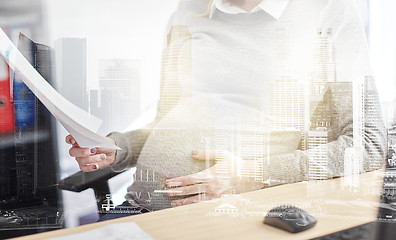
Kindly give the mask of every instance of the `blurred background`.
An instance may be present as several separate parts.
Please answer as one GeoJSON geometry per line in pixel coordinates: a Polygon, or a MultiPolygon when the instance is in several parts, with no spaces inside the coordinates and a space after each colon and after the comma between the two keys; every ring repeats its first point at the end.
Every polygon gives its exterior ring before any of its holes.
{"type": "MultiPolygon", "coordinates": [[[[125,131],[141,127],[155,117],[156,103],[159,96],[160,62],[166,28],[168,20],[177,6],[178,0],[148,0],[144,1],[132,0],[56,0],[1,0],[0,5],[0,26],[7,30],[17,43],[19,30],[35,42],[47,45],[53,49],[56,68],[52,74],[54,80],[52,83],[62,95],[80,107],[105,121],[98,133],[105,135],[112,131],[125,131]]],[[[382,105],[385,122],[390,126],[396,121],[396,32],[393,25],[396,21],[396,0],[357,0],[366,29],[370,50],[372,65],[382,105]]],[[[98,216],[95,198],[91,189],[80,193],[64,191],[59,195],[66,228],[96,221],[98,216]]],[[[77,163],[68,154],[69,145],[63,142],[67,133],[60,124],[56,124],[50,131],[51,135],[55,136],[57,144],[56,153],[52,153],[59,170],[56,181],[79,171],[77,163]]],[[[126,190],[133,180],[133,169],[110,180],[110,186],[115,204],[121,204],[126,190]]]]}

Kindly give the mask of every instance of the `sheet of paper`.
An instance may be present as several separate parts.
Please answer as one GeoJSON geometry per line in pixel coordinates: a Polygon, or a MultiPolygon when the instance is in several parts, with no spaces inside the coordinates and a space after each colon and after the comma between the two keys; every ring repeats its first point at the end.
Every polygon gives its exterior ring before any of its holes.
{"type": "Polygon", "coordinates": [[[136,224],[132,222],[127,222],[125,223],[118,223],[107,225],[103,227],[81,233],[60,237],[48,239],[46,240],[74,240],[78,239],[91,240],[123,240],[127,239],[130,240],[154,240],[146,233],[136,224]]]}
{"type": "Polygon", "coordinates": [[[104,137],[97,134],[96,133],[102,122],[101,120],[89,114],[85,111],[77,107],[62,96],[41,76],[20,52],[0,27],[0,52],[11,68],[17,75],[31,90],[44,105],[75,139],[80,146],[89,148],[94,147],[101,147],[113,149],[121,149],[109,141],[104,137]]]}

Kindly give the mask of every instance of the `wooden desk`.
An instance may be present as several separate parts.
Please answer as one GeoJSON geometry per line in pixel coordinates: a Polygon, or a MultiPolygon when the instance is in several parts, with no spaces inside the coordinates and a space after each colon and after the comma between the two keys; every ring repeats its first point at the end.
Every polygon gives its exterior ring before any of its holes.
{"type": "Polygon", "coordinates": [[[341,178],[323,181],[315,181],[290,184],[224,198],[209,202],[203,202],[186,206],[133,216],[100,223],[91,224],[71,229],[65,229],[24,237],[17,239],[42,239],[82,232],[112,223],[132,221],[136,223],[145,231],[155,239],[244,239],[307,239],[324,235],[370,222],[376,219],[380,192],[382,184],[382,171],[361,174],[358,179],[358,187],[352,190],[345,186],[345,179],[341,178]],[[263,218],[267,211],[281,204],[291,204],[305,209],[318,219],[318,223],[314,228],[298,234],[293,234],[262,224],[263,218]],[[220,211],[225,211],[230,213],[217,213],[220,211]],[[230,205],[236,206],[235,210],[230,205]]]}

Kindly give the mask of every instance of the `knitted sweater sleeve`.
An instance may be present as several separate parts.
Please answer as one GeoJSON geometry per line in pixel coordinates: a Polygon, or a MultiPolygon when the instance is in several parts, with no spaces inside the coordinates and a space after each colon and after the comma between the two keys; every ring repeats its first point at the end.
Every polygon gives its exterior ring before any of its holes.
{"type": "MultiPolygon", "coordinates": [[[[386,146],[386,133],[382,117],[380,104],[374,81],[371,75],[366,37],[361,19],[356,4],[353,0],[329,0],[327,6],[321,14],[320,28],[333,28],[334,44],[336,51],[336,58],[337,82],[351,83],[344,91],[336,90],[330,83],[324,93],[320,104],[330,108],[332,113],[332,122],[337,124],[331,125],[332,140],[327,143],[309,149],[309,141],[307,151],[296,151],[292,153],[272,157],[271,163],[266,170],[271,179],[275,179],[277,184],[313,179],[320,179],[338,177],[344,175],[346,168],[350,167],[357,168],[356,172],[370,171],[382,167],[385,162],[386,146]],[[321,171],[323,176],[315,176],[315,171],[321,171]],[[323,159],[323,152],[328,156],[323,159]]],[[[324,108],[317,107],[317,112],[324,108]]]]}

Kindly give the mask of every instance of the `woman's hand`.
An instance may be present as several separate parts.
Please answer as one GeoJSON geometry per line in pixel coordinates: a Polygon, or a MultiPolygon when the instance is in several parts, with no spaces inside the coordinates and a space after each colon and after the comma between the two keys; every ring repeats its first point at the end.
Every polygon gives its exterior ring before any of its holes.
{"type": "Polygon", "coordinates": [[[229,167],[231,163],[234,166],[243,166],[241,158],[227,151],[193,151],[192,157],[198,160],[217,160],[215,165],[203,171],[186,176],[179,177],[165,181],[166,186],[173,190],[168,193],[168,196],[185,196],[185,198],[172,201],[172,207],[185,205],[211,199],[218,198],[225,194],[240,193],[257,190],[262,188],[265,186],[263,183],[254,181],[255,179],[240,175],[241,169],[229,167]],[[234,171],[224,171],[224,169],[234,169],[234,171]]]}
{"type": "MultiPolygon", "coordinates": [[[[95,171],[99,169],[104,168],[114,163],[115,160],[116,150],[112,149],[98,148],[80,148],[74,138],[70,135],[65,137],[66,143],[71,144],[72,146],[69,151],[70,156],[74,157],[78,163],[81,171],[86,172],[90,172],[95,171]]],[[[115,143],[113,139],[109,138],[108,139],[110,142],[115,143]]]]}

